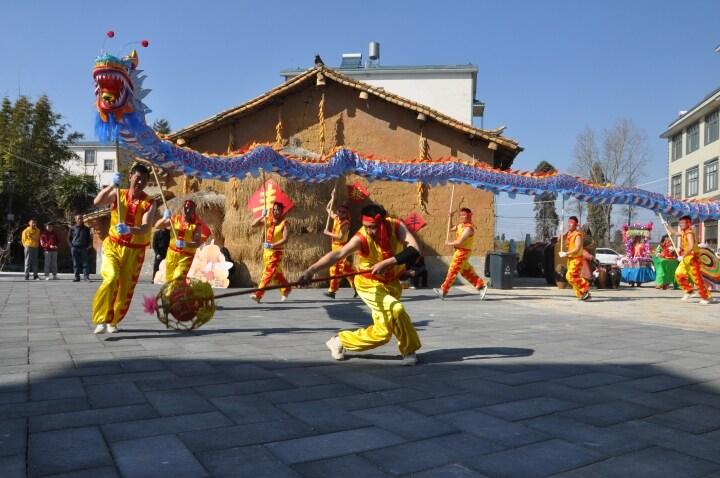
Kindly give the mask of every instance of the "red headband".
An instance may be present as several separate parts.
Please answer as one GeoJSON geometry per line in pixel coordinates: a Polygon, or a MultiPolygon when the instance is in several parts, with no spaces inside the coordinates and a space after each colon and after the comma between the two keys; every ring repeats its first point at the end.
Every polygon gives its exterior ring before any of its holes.
{"type": "Polygon", "coordinates": [[[384,218],[381,214],[375,214],[377,215],[373,216],[362,215],[362,221],[364,225],[366,223],[371,224],[380,224],[381,222],[384,218]]]}

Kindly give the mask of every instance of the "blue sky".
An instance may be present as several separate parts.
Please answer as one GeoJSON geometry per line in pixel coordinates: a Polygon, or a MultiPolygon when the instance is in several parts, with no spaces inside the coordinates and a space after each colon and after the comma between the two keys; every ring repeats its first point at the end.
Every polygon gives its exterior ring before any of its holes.
{"type": "MultiPolygon", "coordinates": [[[[381,42],[381,62],[386,65],[460,63],[473,63],[479,67],[478,99],[486,103],[485,128],[507,125],[506,135],[518,140],[525,149],[514,165],[520,169],[531,169],[543,159],[567,171],[578,132],[587,127],[602,130],[620,118],[629,118],[647,134],[652,159],[645,182],[666,176],[666,143],[657,137],[680,110],[687,109],[720,84],[720,55],[712,51],[720,42],[720,2],[712,0],[660,1],[451,1],[276,1],[178,1],[69,2],[29,1],[4,3],[0,39],[3,67],[0,76],[0,96],[48,94],[57,110],[74,129],[92,138],[93,106],[92,62],[103,46],[112,53],[126,53],[125,43],[147,39],[151,46],[140,51],[140,64],[149,77],[145,84],[154,91],[145,99],[153,111],[149,119],[167,118],[175,130],[243,102],[280,83],[280,69],[310,66],[315,53],[320,53],[328,66],[337,66],[342,52],[366,51],[369,40],[381,42]],[[115,30],[115,40],[105,42],[105,31],[115,30]]],[[[498,220],[498,231],[514,235],[534,229],[530,207],[504,205],[499,215],[525,218],[498,220]]],[[[665,191],[664,181],[647,185],[647,189],[665,191]]],[[[497,202],[507,204],[514,202],[502,195],[497,202]]],[[[529,198],[519,197],[514,203],[528,203],[529,198]]]]}

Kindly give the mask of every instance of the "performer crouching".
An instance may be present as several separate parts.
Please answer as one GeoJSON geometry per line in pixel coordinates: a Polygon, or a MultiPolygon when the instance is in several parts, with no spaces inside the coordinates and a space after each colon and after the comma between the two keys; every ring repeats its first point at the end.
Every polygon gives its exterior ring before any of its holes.
{"type": "Polygon", "coordinates": [[[584,301],[591,300],[590,287],[589,282],[582,276],[583,256],[583,238],[582,233],[578,227],[578,220],[576,216],[571,216],[568,220],[568,230],[566,242],[566,250],[559,253],[560,257],[567,257],[567,267],[566,280],[572,287],[577,298],[584,301]]]}
{"type": "Polygon", "coordinates": [[[398,278],[405,266],[414,263],[419,255],[419,246],[416,239],[400,221],[387,217],[386,211],[380,205],[369,205],[362,209],[362,228],[340,249],[329,252],[306,270],[300,278],[301,282],[308,281],[318,272],[354,253],[358,254],[358,266],[360,270],[370,270],[370,272],[355,276],[354,282],[355,288],[360,297],[371,310],[373,322],[370,326],[352,331],[341,331],[325,343],[335,360],[343,360],[345,351],[364,351],[378,347],[389,342],[393,334],[397,339],[400,352],[403,358],[402,365],[414,365],[418,362],[415,353],[421,346],[419,337],[400,299],[402,288],[398,278]]]}
{"type": "Polygon", "coordinates": [[[170,244],[166,257],[166,268],[165,277],[168,284],[173,281],[186,278],[192,264],[196,250],[206,239],[202,234],[202,224],[196,214],[196,203],[191,200],[185,200],[183,204],[183,214],[171,215],[170,211],[166,210],[162,219],[157,221],[154,228],[161,229],[171,228],[175,231],[176,237],[175,241],[170,244]]]}

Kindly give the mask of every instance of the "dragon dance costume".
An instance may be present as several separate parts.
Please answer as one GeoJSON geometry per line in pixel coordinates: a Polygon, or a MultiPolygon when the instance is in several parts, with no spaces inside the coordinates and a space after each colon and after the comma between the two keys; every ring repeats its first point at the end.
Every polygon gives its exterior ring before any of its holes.
{"type": "Polygon", "coordinates": [[[109,234],[103,241],[101,275],[103,281],[94,296],[92,310],[92,320],[95,325],[104,324],[117,325],[125,316],[129,308],[144,260],[146,249],[150,242],[152,229],[148,228],[148,232],[141,234],[119,234],[116,230],[116,224],[123,223],[131,227],[137,227],[141,226],[144,214],[152,207],[152,203],[143,191],[130,200],[129,190],[120,188],[117,192],[124,218],[120,218],[117,203],[113,203],[111,210],[109,234]]]}
{"type": "MultiPolygon", "coordinates": [[[[282,260],[284,253],[284,245],[263,250],[263,273],[258,288],[263,288],[275,282],[281,285],[287,285],[288,282],[284,275],[282,268],[282,260]]],[[[284,229],[287,227],[285,219],[276,219],[273,214],[269,214],[265,219],[265,234],[264,238],[266,243],[275,243],[282,240],[284,229]]],[[[286,297],[291,293],[291,287],[287,286],[280,289],[281,296],[286,297]]],[[[259,291],[254,294],[257,299],[261,299],[265,293],[264,291],[259,291]]]]}
{"type": "MultiPolygon", "coordinates": [[[[333,223],[332,234],[335,236],[342,234],[341,239],[332,239],[331,250],[334,251],[341,249],[348,241],[348,236],[349,220],[347,219],[342,220],[335,218],[333,223]],[[343,233],[343,228],[345,228],[345,232],[343,233]]],[[[330,276],[334,276],[353,272],[354,270],[349,257],[346,257],[330,267],[329,272],[330,276]]],[[[342,279],[335,278],[330,280],[328,291],[330,293],[334,293],[338,290],[341,280],[342,279]]]]}
{"type": "MultiPolygon", "coordinates": [[[[362,351],[372,349],[387,343],[394,335],[397,339],[400,352],[404,357],[413,354],[422,346],[419,337],[400,299],[402,289],[399,278],[405,266],[390,266],[382,275],[374,275],[367,273],[355,276],[354,283],[358,295],[371,310],[373,324],[365,328],[361,328],[354,331],[342,331],[337,335],[344,349],[351,351],[362,351]]],[[[405,246],[398,238],[399,221],[389,218],[363,216],[363,222],[377,222],[379,240],[375,241],[366,231],[364,225],[356,234],[361,242],[361,249],[358,255],[358,266],[360,270],[369,270],[376,264],[401,252],[405,246]]]]}
{"type": "Polygon", "coordinates": [[[473,245],[476,229],[470,218],[468,222],[459,223],[456,229],[456,241],[460,240],[466,230],[470,229],[473,233],[458,245],[454,246],[455,250],[445,279],[440,288],[443,294],[447,294],[454,281],[459,273],[463,277],[470,282],[472,286],[479,290],[485,286],[484,282],[476,273],[469,260],[473,245]]]}
{"type": "MultiPolygon", "coordinates": [[[[590,287],[589,283],[582,275],[582,270],[584,258],[583,255],[583,247],[571,256],[568,252],[567,261],[567,267],[566,280],[572,287],[577,298],[581,298],[587,294],[590,287]]],[[[582,241],[582,233],[578,230],[567,233],[566,244],[566,250],[570,251],[575,248],[575,243],[578,238],[582,241]]]]}
{"type": "Polygon", "coordinates": [[[688,250],[689,241],[688,236],[694,233],[691,226],[686,231],[681,231],[680,240],[680,254],[684,255],[683,259],[679,264],[675,272],[675,278],[682,289],[687,294],[693,293],[693,286],[688,279],[691,278],[701,298],[708,301],[711,296],[701,273],[701,268],[699,256],[700,251],[696,241],[693,240],[694,246],[692,250],[688,250]]]}
{"type": "Polygon", "coordinates": [[[179,248],[172,242],[169,247],[166,258],[166,282],[169,283],[175,280],[187,278],[186,277],[192,264],[197,247],[188,246],[188,244],[195,242],[196,233],[200,234],[200,243],[204,242],[208,236],[204,231],[203,225],[198,219],[196,214],[188,223],[185,219],[183,214],[175,214],[171,219],[173,229],[176,233],[177,239],[182,241],[186,244],[184,248],[179,248]]]}

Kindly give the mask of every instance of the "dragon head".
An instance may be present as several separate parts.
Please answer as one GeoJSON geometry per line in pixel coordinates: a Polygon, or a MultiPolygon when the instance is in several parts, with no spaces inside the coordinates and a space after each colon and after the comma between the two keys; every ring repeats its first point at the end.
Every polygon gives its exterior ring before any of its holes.
{"type": "Polygon", "coordinates": [[[149,110],[139,101],[150,91],[140,89],[144,77],[140,76],[141,70],[137,69],[139,61],[137,53],[134,49],[130,54],[121,58],[106,53],[96,59],[92,74],[95,84],[96,107],[98,115],[96,123],[96,132],[99,139],[104,142],[116,139],[119,127],[132,128],[144,123],[144,116],[149,110]]]}

